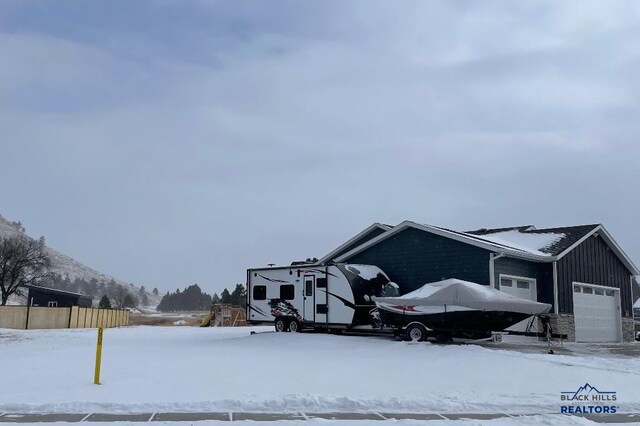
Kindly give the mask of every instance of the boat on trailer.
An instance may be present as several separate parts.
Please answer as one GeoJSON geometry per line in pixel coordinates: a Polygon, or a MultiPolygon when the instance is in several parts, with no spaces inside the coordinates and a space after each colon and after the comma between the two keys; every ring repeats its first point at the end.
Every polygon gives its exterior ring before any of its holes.
{"type": "MultiPolygon", "coordinates": [[[[441,281],[429,283],[416,290],[401,296],[391,297],[373,297],[377,307],[381,322],[392,327],[405,335],[408,340],[423,341],[433,336],[437,341],[444,342],[450,341],[454,338],[477,339],[490,338],[493,332],[502,331],[530,317],[543,316],[550,311],[552,305],[518,298],[490,287],[457,279],[449,279],[441,281]]],[[[542,333],[511,333],[510,334],[534,335],[544,337],[542,333]]],[[[541,317],[543,328],[548,324],[548,318],[541,317]]]]}

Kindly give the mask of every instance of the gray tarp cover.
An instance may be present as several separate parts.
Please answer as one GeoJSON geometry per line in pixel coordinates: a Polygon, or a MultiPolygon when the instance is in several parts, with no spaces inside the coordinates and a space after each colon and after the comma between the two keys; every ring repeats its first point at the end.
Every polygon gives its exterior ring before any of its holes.
{"type": "Polygon", "coordinates": [[[516,297],[490,287],[466,281],[455,279],[450,279],[438,282],[429,283],[414,291],[398,297],[374,297],[375,302],[391,304],[398,306],[460,306],[478,310],[514,312],[536,315],[549,312],[551,305],[532,301],[516,297]]]}

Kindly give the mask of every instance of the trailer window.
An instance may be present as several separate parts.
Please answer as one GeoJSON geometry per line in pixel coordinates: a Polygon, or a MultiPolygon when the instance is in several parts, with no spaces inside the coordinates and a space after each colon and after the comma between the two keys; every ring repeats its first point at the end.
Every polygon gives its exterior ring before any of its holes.
{"type": "Polygon", "coordinates": [[[294,300],[295,298],[295,289],[294,285],[281,285],[280,288],[280,299],[283,300],[294,300]]]}
{"type": "Polygon", "coordinates": [[[253,287],[253,299],[256,300],[266,300],[266,286],[262,285],[257,285],[253,287]]]}
{"type": "Polygon", "coordinates": [[[307,281],[305,281],[305,296],[313,296],[313,281],[309,280],[307,281]]]}
{"type": "Polygon", "coordinates": [[[318,277],[320,278],[316,278],[316,286],[319,288],[326,288],[327,286],[327,278],[323,277],[318,277]]]}

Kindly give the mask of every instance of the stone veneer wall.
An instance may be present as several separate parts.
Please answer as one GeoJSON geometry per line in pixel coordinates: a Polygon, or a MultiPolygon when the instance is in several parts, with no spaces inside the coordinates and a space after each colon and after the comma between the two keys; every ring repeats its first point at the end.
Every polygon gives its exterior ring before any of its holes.
{"type": "Polygon", "coordinates": [[[635,341],[634,330],[634,322],[632,318],[622,318],[622,331],[623,341],[626,342],[631,342],[635,341]]]}
{"type": "Polygon", "coordinates": [[[566,341],[573,342],[575,341],[575,327],[574,316],[570,314],[554,314],[549,314],[551,327],[552,327],[553,333],[563,334],[567,334],[567,338],[566,341]]]}

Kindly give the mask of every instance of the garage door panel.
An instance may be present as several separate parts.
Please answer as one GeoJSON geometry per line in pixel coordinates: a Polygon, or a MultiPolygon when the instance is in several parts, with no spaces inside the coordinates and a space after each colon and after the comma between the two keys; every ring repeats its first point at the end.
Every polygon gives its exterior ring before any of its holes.
{"type": "Polygon", "coordinates": [[[620,341],[621,335],[620,299],[618,290],[580,284],[574,284],[573,292],[574,314],[576,341],[581,342],[611,342],[620,341]]]}

